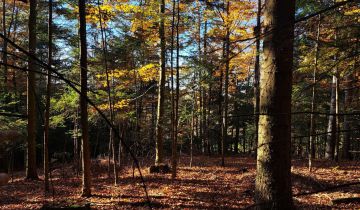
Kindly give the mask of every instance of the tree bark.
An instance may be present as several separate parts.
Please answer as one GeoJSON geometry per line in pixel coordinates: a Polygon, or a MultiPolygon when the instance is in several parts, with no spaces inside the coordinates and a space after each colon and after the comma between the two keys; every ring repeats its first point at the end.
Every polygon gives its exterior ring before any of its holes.
{"type": "Polygon", "coordinates": [[[87,97],[87,54],[86,31],[86,0],[78,0],[79,14],[79,21],[80,29],[79,27],[80,45],[80,69],[81,89],[80,104],[81,118],[82,140],[82,196],[87,197],[91,196],[91,187],[90,154],[89,140],[88,131],[88,122],[87,97]]]}
{"type": "MultiPolygon", "coordinates": [[[[211,88],[210,81],[207,81],[209,85],[207,91],[205,86],[203,92],[203,122],[204,120],[203,127],[204,127],[203,132],[204,132],[203,136],[205,143],[205,150],[208,155],[210,155],[210,147],[209,126],[210,101],[211,95],[210,96],[211,91],[211,88]]],[[[207,37],[208,25],[208,21],[205,17],[204,25],[203,38],[203,52],[204,66],[208,73],[208,75],[211,75],[211,71],[208,66],[207,64],[208,60],[207,45],[207,37]]]]}
{"type": "Polygon", "coordinates": [[[173,0],[172,9],[172,17],[171,32],[171,36],[170,57],[170,66],[171,92],[171,132],[172,152],[172,157],[171,161],[172,165],[172,178],[173,180],[176,176],[176,157],[175,153],[176,153],[175,131],[175,117],[176,119],[175,112],[175,106],[174,79],[174,70],[173,65],[174,55],[174,44],[175,24],[175,17],[176,11],[175,13],[176,2],[177,1],[173,0]]]}
{"type": "Polygon", "coordinates": [[[265,1],[264,29],[267,36],[264,37],[264,60],[260,77],[260,112],[265,114],[259,117],[259,122],[257,160],[257,170],[255,190],[255,199],[258,204],[257,209],[293,209],[291,185],[291,104],[292,79],[293,49],[295,10],[295,1],[271,0],[265,1]]]}
{"type": "Polygon", "coordinates": [[[254,117],[255,131],[254,144],[252,145],[255,145],[254,151],[256,151],[256,148],[258,144],[258,130],[259,114],[258,116],[259,110],[259,104],[260,100],[259,87],[260,67],[260,44],[261,24],[261,8],[262,4],[261,0],[258,0],[257,7],[258,5],[257,16],[257,24],[255,29],[256,43],[256,53],[254,71],[254,117]]]}
{"type": "Polygon", "coordinates": [[[159,10],[160,14],[159,34],[160,38],[160,69],[160,75],[158,93],[157,119],[156,126],[156,152],[155,165],[159,165],[163,163],[163,134],[164,124],[163,126],[164,120],[164,107],[165,93],[164,95],[165,89],[165,70],[166,72],[165,65],[166,61],[165,59],[166,53],[165,44],[166,46],[165,33],[165,0],[159,0],[160,6],[159,10]]]}
{"type": "Polygon", "coordinates": [[[338,161],[339,157],[339,150],[340,138],[340,134],[338,131],[340,130],[340,126],[339,111],[339,94],[340,90],[339,83],[339,73],[337,68],[336,76],[337,78],[336,83],[335,100],[335,114],[336,128],[335,145],[335,153],[334,160],[337,161],[338,161]]]}
{"type": "MultiPolygon", "coordinates": [[[[218,117],[218,122],[219,128],[218,126],[219,132],[218,130],[219,136],[219,138],[217,138],[217,146],[218,154],[221,155],[222,153],[222,142],[221,138],[222,134],[222,125],[223,127],[222,118],[223,108],[222,104],[223,102],[223,98],[222,94],[223,92],[223,71],[224,70],[220,69],[219,83],[218,96],[218,117]]],[[[225,43],[223,43],[223,53],[225,56],[225,43]]]]}
{"type": "MultiPolygon", "coordinates": [[[[193,144],[194,134],[195,114],[194,116],[195,108],[195,98],[194,98],[192,110],[191,115],[191,129],[190,133],[191,131],[190,142],[190,160],[189,167],[192,167],[193,161],[193,144]]],[[[194,92],[195,94],[195,91],[194,92]]]]}
{"type": "MultiPolygon", "coordinates": [[[[222,126],[221,145],[221,166],[225,166],[224,156],[225,150],[225,144],[227,144],[227,138],[228,118],[228,91],[229,81],[230,61],[229,57],[230,51],[230,30],[229,25],[226,25],[225,49],[225,57],[224,55],[225,62],[225,71],[224,92],[224,105],[222,126]]],[[[230,3],[228,0],[227,3],[226,10],[228,16],[229,14],[229,9],[230,3]]]]}
{"type": "MultiPolygon", "coordinates": [[[[8,44],[6,39],[3,39],[3,61],[5,65],[4,66],[4,92],[8,91],[7,90],[8,72],[7,59],[7,44],[8,44]]],[[[2,16],[3,34],[6,38],[7,36],[6,17],[6,1],[4,0],[3,1],[2,7],[3,11],[2,16]]]]}
{"type": "MultiPolygon", "coordinates": [[[[345,88],[346,86],[344,93],[345,94],[344,101],[344,112],[347,113],[350,109],[353,97],[353,89],[354,81],[353,72],[346,74],[345,81],[345,88]]],[[[342,158],[347,160],[350,159],[350,142],[351,132],[344,132],[343,137],[342,157],[342,158]]],[[[349,130],[351,129],[351,125],[350,116],[346,115],[344,115],[344,120],[343,129],[345,130],[349,130]]],[[[354,70],[356,70],[356,60],[355,58],[354,66],[354,70]]]]}
{"type": "MultiPolygon", "coordinates": [[[[26,170],[26,179],[38,179],[37,171],[36,158],[36,133],[37,128],[36,123],[37,119],[36,106],[36,96],[35,98],[36,82],[35,74],[36,68],[36,61],[31,57],[29,57],[28,65],[29,73],[28,71],[27,88],[27,103],[28,123],[27,130],[28,134],[27,139],[27,147],[26,170]]],[[[36,32],[37,0],[30,0],[30,4],[29,23],[28,27],[29,33],[29,52],[32,56],[36,56],[36,32]]]]}
{"type": "MultiPolygon", "coordinates": [[[[238,119],[235,125],[236,126],[235,129],[235,134],[234,149],[234,153],[237,154],[239,153],[239,145],[240,129],[240,123],[238,119]]],[[[236,112],[234,113],[238,113],[238,105],[235,101],[235,108],[236,112]]]]}
{"type": "MultiPolygon", "coordinates": [[[[112,84],[110,84],[108,65],[108,61],[107,56],[108,53],[107,46],[106,32],[103,26],[102,16],[102,12],[100,6],[100,0],[98,0],[99,20],[101,32],[102,45],[104,64],[105,71],[106,77],[107,90],[108,102],[110,118],[110,122],[114,124],[114,115],[113,102],[111,92],[111,88],[112,84]]],[[[116,186],[118,182],[117,159],[116,161],[116,149],[115,151],[116,145],[115,143],[114,132],[111,126],[109,132],[109,140],[110,148],[112,155],[113,165],[114,181],[114,185],[116,186]]],[[[109,157],[110,159],[110,155],[109,153],[109,157]]]]}
{"type": "Polygon", "coordinates": [[[334,160],[335,154],[336,131],[336,118],[335,114],[336,108],[336,95],[337,77],[333,74],[332,80],[331,93],[330,112],[331,115],[329,115],[327,132],[328,132],[326,140],[325,153],[325,158],[330,160],[334,160]]]}
{"type": "MultiPolygon", "coordinates": [[[[174,147],[172,155],[173,161],[172,166],[173,164],[172,178],[175,178],[177,175],[177,168],[178,162],[177,164],[178,155],[177,151],[178,133],[179,116],[179,112],[180,88],[180,65],[179,61],[180,55],[180,46],[179,33],[180,13],[180,0],[178,0],[177,5],[177,12],[176,33],[176,86],[175,107],[175,123],[174,132],[175,130],[174,139],[174,147]]],[[[180,149],[180,153],[181,155],[181,151],[180,149]]]]}
{"type": "Polygon", "coordinates": [[[319,15],[318,18],[318,22],[316,39],[315,48],[315,55],[314,64],[312,90],[311,107],[310,124],[310,135],[309,140],[308,165],[309,171],[311,171],[312,163],[312,159],[316,158],[315,157],[315,147],[314,140],[315,136],[314,135],[316,130],[315,119],[315,115],[312,113],[316,111],[316,102],[315,98],[316,94],[316,80],[317,80],[316,76],[318,67],[319,47],[320,28],[321,24],[321,15],[319,15]]]}
{"type": "MultiPolygon", "coordinates": [[[[49,134],[50,101],[51,93],[51,73],[49,69],[47,72],[47,86],[45,112],[44,133],[44,143],[43,147],[44,153],[44,183],[45,191],[48,192],[49,190],[49,156],[48,152],[49,134]]],[[[52,38],[53,31],[52,27],[53,17],[52,11],[53,13],[53,1],[49,0],[48,7],[48,11],[49,15],[48,18],[48,65],[52,67],[52,54],[53,50],[52,45],[53,45],[52,38]]]]}

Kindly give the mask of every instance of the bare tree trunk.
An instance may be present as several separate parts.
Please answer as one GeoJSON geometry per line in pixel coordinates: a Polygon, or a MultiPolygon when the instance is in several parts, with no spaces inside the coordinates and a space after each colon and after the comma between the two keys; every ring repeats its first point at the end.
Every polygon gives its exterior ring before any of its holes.
{"type": "MultiPolygon", "coordinates": [[[[211,149],[211,145],[210,128],[211,123],[210,120],[211,107],[212,101],[211,102],[212,96],[211,98],[212,90],[212,81],[210,81],[208,91],[208,100],[207,107],[208,105],[207,112],[207,120],[206,124],[207,128],[206,132],[207,138],[207,151],[209,156],[210,156],[212,152],[211,149]]],[[[212,71],[208,74],[212,76],[212,71]]]]}
{"type": "MultiPolygon", "coordinates": [[[[177,175],[177,161],[178,157],[177,152],[178,132],[179,116],[179,106],[180,92],[179,94],[180,88],[180,65],[179,61],[180,55],[180,46],[179,33],[180,13],[180,0],[178,0],[177,7],[177,12],[176,33],[176,82],[176,90],[175,111],[175,125],[174,129],[175,133],[174,140],[174,147],[172,156],[173,160],[172,166],[173,165],[172,177],[175,178],[177,175]]],[[[180,153],[181,155],[181,151],[180,149],[180,153]]]]}
{"type": "MultiPolygon", "coordinates": [[[[111,123],[114,123],[114,116],[113,103],[111,93],[111,88],[112,84],[110,84],[107,54],[108,53],[107,46],[106,32],[104,29],[102,19],[102,12],[100,6],[100,0],[98,0],[99,19],[101,32],[102,45],[103,53],[104,64],[106,76],[107,91],[108,99],[110,118],[111,123]]],[[[114,185],[117,185],[118,181],[118,173],[117,168],[116,153],[115,148],[116,148],[114,135],[112,127],[110,127],[109,132],[109,143],[112,155],[113,165],[114,181],[114,185]]],[[[109,153],[109,157],[110,159],[110,155],[109,153]]]]}
{"type": "Polygon", "coordinates": [[[87,197],[91,196],[91,178],[90,163],[91,165],[90,156],[90,152],[88,130],[88,122],[87,97],[87,54],[86,31],[86,0],[78,0],[79,14],[79,22],[80,28],[79,27],[80,44],[80,68],[81,89],[80,104],[80,108],[82,136],[82,193],[81,197],[87,197]]]}
{"type": "MultiPolygon", "coordinates": [[[[345,87],[344,107],[344,112],[347,113],[350,109],[353,98],[353,91],[354,81],[353,72],[350,72],[345,78],[345,87]]],[[[351,132],[344,132],[343,139],[342,158],[347,160],[350,159],[350,151],[349,153],[350,147],[350,142],[351,132]]],[[[351,129],[351,125],[350,116],[346,115],[344,115],[344,121],[343,128],[345,131],[351,129]]],[[[357,67],[356,63],[357,64],[356,58],[355,57],[354,65],[354,69],[355,71],[357,67]]]]}
{"type": "MultiPolygon", "coordinates": [[[[120,170],[122,169],[125,164],[124,162],[126,158],[125,147],[124,149],[124,144],[120,141],[118,145],[118,161],[120,170]]],[[[126,125],[125,123],[121,123],[120,125],[119,123],[119,132],[121,132],[121,134],[120,138],[121,138],[123,142],[126,142],[126,125]]]]}
{"type": "Polygon", "coordinates": [[[337,77],[333,74],[332,80],[331,93],[330,112],[331,115],[329,115],[328,125],[327,132],[328,132],[326,140],[326,145],[325,158],[331,160],[335,159],[334,158],[335,149],[336,135],[336,118],[335,114],[336,110],[336,95],[337,77]]]}
{"type": "MultiPolygon", "coordinates": [[[[210,92],[206,90],[206,87],[203,87],[203,108],[202,112],[203,118],[203,130],[204,146],[205,154],[206,152],[209,156],[210,155],[209,146],[209,125],[208,120],[209,116],[208,115],[210,107],[209,106],[210,95],[209,94],[207,96],[207,92],[208,93],[210,92]]],[[[203,60],[205,65],[205,69],[208,69],[207,64],[208,61],[206,60],[208,59],[207,52],[207,28],[208,22],[206,18],[205,18],[204,22],[203,43],[203,60]]],[[[210,88],[210,84],[208,88],[209,90],[210,88]]]]}
{"type": "MultiPolygon", "coordinates": [[[[151,128],[154,128],[156,125],[156,107],[155,98],[155,94],[152,94],[151,111],[151,128]]],[[[155,141],[155,134],[154,129],[151,129],[149,134],[150,136],[149,141],[150,139],[149,145],[152,145],[155,141]]]]}
{"type": "Polygon", "coordinates": [[[335,117],[336,125],[336,129],[335,146],[335,153],[334,160],[337,161],[338,161],[339,155],[339,150],[340,138],[340,134],[339,132],[340,128],[339,113],[339,79],[339,77],[340,79],[338,70],[336,73],[337,80],[336,81],[335,102],[335,112],[336,116],[335,117]]]}
{"type": "MultiPolygon", "coordinates": [[[[222,153],[222,140],[221,140],[223,125],[222,121],[223,117],[222,116],[223,110],[222,101],[223,103],[223,98],[222,94],[223,90],[223,71],[224,70],[220,69],[221,72],[220,73],[219,83],[218,98],[218,124],[220,125],[218,133],[220,134],[219,138],[217,138],[218,154],[221,155],[222,153]]],[[[225,56],[225,43],[223,43],[223,53],[225,56]]]]}
{"type": "Polygon", "coordinates": [[[311,108],[310,123],[310,134],[309,141],[308,164],[309,171],[311,171],[312,163],[312,159],[315,158],[315,147],[314,140],[315,136],[314,135],[316,130],[315,117],[314,113],[312,113],[316,111],[316,103],[315,99],[316,93],[316,77],[318,65],[319,47],[320,25],[321,27],[321,15],[319,15],[318,18],[317,34],[316,38],[315,49],[315,55],[314,64],[312,90],[311,108]]]}
{"type": "Polygon", "coordinates": [[[193,161],[193,146],[194,132],[194,128],[195,118],[194,114],[195,110],[195,99],[194,99],[192,112],[191,117],[191,129],[190,144],[190,162],[189,166],[192,167],[193,161]]]}
{"type": "Polygon", "coordinates": [[[254,115],[255,133],[254,144],[252,145],[255,145],[254,151],[256,151],[256,148],[258,144],[258,130],[259,124],[258,126],[259,118],[259,106],[260,100],[259,87],[260,67],[260,44],[261,24],[261,10],[262,4],[261,0],[258,0],[257,4],[258,8],[257,13],[257,24],[255,30],[254,30],[256,38],[256,53],[254,71],[254,115]]]}
{"type": "MultiPolygon", "coordinates": [[[[45,114],[44,135],[44,143],[43,147],[44,151],[44,183],[45,191],[48,192],[49,190],[49,156],[48,152],[49,132],[49,126],[50,108],[51,86],[51,73],[49,69],[47,72],[48,73],[47,78],[47,86],[45,114]]],[[[48,65],[52,67],[52,51],[53,53],[52,46],[52,36],[53,32],[52,28],[53,24],[52,22],[53,1],[49,0],[49,6],[48,4],[49,12],[48,10],[49,15],[48,20],[48,65]]]]}
{"type": "MultiPolygon", "coordinates": [[[[6,65],[7,63],[7,44],[8,44],[6,39],[4,39],[3,40],[3,61],[5,65],[4,66],[4,92],[7,92],[7,88],[8,74],[8,66],[6,65]]],[[[5,37],[6,38],[7,36],[6,18],[6,1],[4,0],[3,1],[2,7],[3,11],[2,16],[3,34],[5,37]]]]}
{"type": "MultiPolygon", "coordinates": [[[[234,149],[234,153],[237,154],[239,153],[239,147],[238,149],[239,144],[240,130],[240,126],[239,122],[236,122],[235,135],[234,149]]],[[[235,110],[239,109],[238,108],[237,106],[239,105],[235,104],[235,110]]]]}
{"type": "MultiPolygon", "coordinates": [[[[180,47],[179,26],[181,18],[180,15],[180,0],[178,0],[177,7],[177,15],[176,34],[176,56],[177,54],[176,61],[176,92],[175,111],[176,122],[175,125],[175,144],[177,145],[178,140],[178,136],[179,116],[179,110],[180,90],[180,47]]],[[[175,159],[177,159],[177,151],[174,152],[175,159]]],[[[174,164],[177,165],[177,163],[174,164]]]]}
{"type": "Polygon", "coordinates": [[[175,95],[174,90],[174,76],[173,59],[174,43],[175,23],[175,12],[176,2],[177,1],[173,0],[172,11],[172,17],[171,32],[171,36],[170,57],[170,65],[171,91],[171,132],[172,152],[172,157],[171,161],[172,165],[172,178],[173,180],[176,176],[176,159],[175,152],[176,154],[175,129],[175,117],[175,103],[174,99],[175,95]]]}
{"type": "Polygon", "coordinates": [[[80,169],[80,159],[79,148],[78,131],[78,108],[77,108],[75,117],[74,118],[73,141],[74,149],[73,147],[74,159],[74,166],[76,170],[75,169],[77,177],[78,176],[80,169]]]}
{"type": "MultiPolygon", "coordinates": [[[[28,134],[27,139],[27,147],[26,170],[26,179],[38,179],[37,171],[36,158],[36,132],[37,128],[36,123],[37,119],[36,106],[36,99],[35,95],[36,85],[35,73],[36,69],[36,64],[35,60],[31,57],[29,57],[28,68],[30,70],[28,74],[27,85],[27,101],[28,123],[27,130],[28,134]]],[[[29,23],[28,27],[29,31],[29,52],[33,57],[36,53],[36,19],[37,13],[36,9],[37,5],[37,0],[30,0],[30,4],[29,23]]]]}
{"type": "MultiPolygon", "coordinates": [[[[229,80],[230,62],[229,58],[230,50],[230,30],[228,24],[226,27],[225,48],[225,56],[224,56],[226,67],[225,65],[225,70],[224,99],[223,121],[222,124],[223,124],[222,128],[221,149],[221,166],[225,166],[224,156],[225,150],[225,144],[227,144],[227,138],[228,118],[228,92],[229,80]]],[[[226,10],[228,16],[229,14],[229,9],[230,3],[228,0],[227,3],[226,10]]]]}
{"type": "Polygon", "coordinates": [[[155,165],[159,165],[163,163],[163,143],[164,115],[165,85],[165,74],[166,68],[165,70],[166,57],[165,59],[166,54],[165,25],[164,20],[165,22],[165,0],[159,0],[160,6],[159,10],[160,14],[160,20],[159,29],[160,41],[161,53],[160,51],[161,56],[160,61],[160,68],[161,66],[160,75],[158,93],[158,102],[157,113],[156,134],[156,154],[155,165]]]}
{"type": "Polygon", "coordinates": [[[267,0],[265,4],[264,33],[268,34],[264,38],[264,62],[262,68],[263,70],[260,76],[260,112],[265,114],[259,117],[259,122],[257,160],[257,171],[255,189],[255,202],[260,204],[256,209],[293,209],[291,185],[291,104],[292,80],[293,49],[295,10],[295,1],[271,0],[267,0]]]}
{"type": "MultiPolygon", "coordinates": [[[[198,73],[198,77],[199,97],[199,104],[197,112],[199,116],[198,115],[199,127],[199,137],[201,141],[201,151],[203,155],[205,152],[205,147],[204,131],[203,109],[204,109],[203,95],[204,89],[203,91],[203,86],[201,82],[201,81],[203,77],[202,70],[203,69],[199,68],[198,73]]],[[[202,26],[201,21],[202,21],[201,17],[202,17],[201,9],[199,7],[198,12],[198,32],[199,36],[198,43],[198,58],[200,63],[202,60],[202,56],[201,43],[202,45],[201,38],[201,30],[202,26]]]]}
{"type": "Polygon", "coordinates": [[[243,150],[244,155],[246,151],[246,125],[244,122],[243,127],[242,132],[243,130],[242,135],[242,136],[243,144],[242,142],[243,150]]]}
{"type": "MultiPolygon", "coordinates": [[[[16,39],[16,34],[18,23],[18,15],[19,11],[18,8],[16,8],[15,3],[15,0],[14,2],[13,13],[15,13],[14,16],[15,16],[14,18],[13,37],[13,41],[17,40],[16,39]],[[16,9],[15,11],[15,7],[16,9]]],[[[13,84],[14,94],[14,99],[17,100],[18,100],[18,93],[17,86],[16,75],[16,71],[13,71],[12,84],[13,84]]],[[[18,112],[19,110],[19,106],[16,102],[14,109],[15,112],[18,112]]],[[[9,27],[8,34],[9,35],[8,37],[10,38],[10,35],[11,27],[9,27]]]]}

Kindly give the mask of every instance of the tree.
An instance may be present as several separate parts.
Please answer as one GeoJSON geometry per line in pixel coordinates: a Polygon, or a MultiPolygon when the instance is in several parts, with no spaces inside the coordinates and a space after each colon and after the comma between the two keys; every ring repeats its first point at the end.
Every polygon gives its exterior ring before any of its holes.
{"type": "Polygon", "coordinates": [[[177,161],[178,157],[177,152],[178,132],[179,128],[179,110],[180,90],[180,60],[179,62],[180,56],[180,40],[179,36],[180,30],[179,32],[180,16],[180,0],[178,0],[177,5],[177,12],[176,33],[176,91],[175,112],[175,139],[174,137],[175,149],[173,155],[173,164],[174,168],[172,173],[173,177],[176,177],[177,169],[176,170],[177,165],[177,161]]]}
{"type": "MultiPolygon", "coordinates": [[[[47,78],[46,97],[44,127],[44,142],[43,146],[44,154],[44,183],[45,191],[49,191],[49,154],[48,150],[49,136],[50,111],[50,107],[51,87],[51,72],[49,69],[47,72],[47,78]]],[[[53,28],[52,30],[53,24],[53,13],[52,15],[53,7],[53,1],[49,0],[49,4],[48,31],[48,66],[52,66],[53,61],[52,56],[53,49],[52,44],[53,46],[52,40],[53,28]]]]}
{"type": "Polygon", "coordinates": [[[262,67],[263,70],[260,76],[260,113],[265,114],[260,116],[259,121],[257,160],[257,170],[255,192],[256,203],[259,203],[258,209],[292,209],[293,205],[291,187],[291,174],[290,170],[291,166],[290,148],[291,142],[291,102],[293,51],[295,5],[295,1],[267,0],[265,4],[264,26],[265,32],[263,52],[264,60],[262,67]]]}
{"type": "MultiPolygon", "coordinates": [[[[2,20],[3,34],[6,38],[7,36],[6,17],[6,2],[7,1],[3,0],[2,9],[3,9],[2,20]]],[[[4,48],[3,56],[2,58],[4,63],[7,64],[7,40],[4,39],[3,42],[3,50],[4,48]]],[[[8,66],[6,65],[4,65],[4,86],[5,92],[7,89],[8,71],[8,66]]]]}
{"type": "Polygon", "coordinates": [[[257,16],[256,21],[257,19],[257,24],[255,28],[254,33],[257,38],[256,39],[256,53],[254,69],[254,112],[255,116],[254,117],[255,129],[255,133],[254,144],[256,148],[258,141],[258,135],[259,109],[260,96],[259,91],[259,86],[260,66],[260,44],[261,24],[261,13],[262,1],[258,0],[257,5],[258,9],[257,10],[257,16]]]}
{"type": "MultiPolygon", "coordinates": [[[[225,143],[227,146],[227,141],[228,133],[227,135],[228,125],[228,101],[229,95],[228,97],[229,81],[230,61],[230,26],[228,22],[224,22],[225,26],[226,33],[224,41],[224,48],[225,46],[224,53],[225,66],[224,91],[224,97],[223,104],[224,108],[223,112],[222,125],[221,146],[221,166],[225,166],[224,156],[225,150],[225,143]]],[[[229,13],[230,1],[227,1],[226,10],[226,15],[229,16],[229,13]]]]}
{"type": "Polygon", "coordinates": [[[164,115],[165,89],[165,70],[166,72],[165,66],[166,62],[165,57],[166,53],[165,44],[165,16],[165,0],[159,0],[160,8],[159,6],[160,20],[159,28],[160,44],[160,74],[158,92],[157,114],[156,127],[156,154],[155,165],[159,165],[163,163],[163,141],[164,119],[164,115]]]}
{"type": "Polygon", "coordinates": [[[312,159],[315,158],[315,147],[314,140],[315,136],[314,136],[316,129],[315,120],[315,116],[313,113],[316,109],[316,103],[315,99],[316,93],[316,81],[317,81],[316,77],[318,69],[319,51],[319,39],[320,35],[321,19],[321,15],[319,15],[318,19],[317,31],[316,35],[315,52],[314,64],[312,89],[311,106],[310,124],[310,128],[309,145],[308,163],[309,171],[311,171],[312,163],[312,159]]]}
{"type": "Polygon", "coordinates": [[[29,53],[33,56],[29,56],[28,67],[29,70],[27,82],[27,109],[28,117],[27,134],[28,132],[27,141],[27,146],[26,169],[26,179],[38,179],[36,161],[36,132],[37,128],[36,123],[37,119],[36,106],[36,99],[35,95],[36,87],[35,72],[37,67],[36,62],[33,57],[36,53],[36,19],[37,13],[36,9],[37,5],[37,0],[30,0],[30,8],[28,25],[29,35],[29,45],[28,43],[29,53]]]}
{"type": "MultiPolygon", "coordinates": [[[[352,102],[353,98],[353,94],[354,78],[353,72],[350,72],[345,78],[345,86],[346,88],[344,92],[344,111],[347,112],[350,110],[350,106],[352,102]]],[[[350,141],[351,133],[349,132],[345,132],[343,138],[342,157],[344,159],[350,159],[350,141]]],[[[351,129],[351,120],[349,116],[345,115],[344,118],[343,128],[345,131],[351,129]]],[[[354,71],[356,70],[357,66],[356,56],[354,62],[354,71]]]]}
{"type": "Polygon", "coordinates": [[[177,172],[177,154],[178,120],[178,113],[179,91],[179,54],[179,34],[178,36],[179,30],[179,2],[176,2],[176,0],[173,0],[172,13],[171,37],[170,59],[171,71],[171,124],[172,152],[172,157],[171,161],[172,169],[172,179],[176,178],[177,172]],[[174,39],[174,35],[176,29],[176,44],[177,48],[176,53],[177,51],[176,64],[176,96],[174,90],[174,72],[173,63],[174,39]],[[175,23],[175,15],[176,17],[176,26],[175,23]],[[176,7],[177,4],[177,9],[176,7]]]}
{"type": "Polygon", "coordinates": [[[79,26],[80,46],[80,73],[81,87],[80,104],[81,118],[82,140],[82,196],[87,197],[91,196],[91,184],[90,161],[90,152],[88,130],[88,121],[87,98],[87,54],[86,31],[86,8],[85,4],[86,0],[78,0],[79,16],[79,22],[80,28],[79,26]]]}
{"type": "MultiPolygon", "coordinates": [[[[108,63],[108,58],[107,41],[106,32],[103,25],[102,10],[101,11],[100,1],[98,0],[99,23],[100,25],[103,54],[103,59],[106,77],[107,94],[108,98],[108,102],[110,118],[110,122],[114,124],[114,113],[112,97],[111,92],[111,87],[109,78],[108,63]]],[[[116,156],[114,132],[112,128],[113,127],[110,127],[109,132],[109,148],[111,148],[113,160],[114,185],[117,185],[118,181],[117,163],[116,156]]],[[[110,151],[109,153],[109,167],[110,165],[110,151]]],[[[109,173],[110,171],[110,166],[109,168],[109,173]]]]}
{"type": "Polygon", "coordinates": [[[336,96],[337,82],[337,78],[334,74],[332,78],[331,93],[330,110],[330,114],[328,120],[328,125],[327,132],[328,132],[326,140],[325,159],[333,160],[335,156],[335,152],[336,134],[336,128],[337,130],[336,123],[336,118],[335,114],[336,108],[336,96]]]}

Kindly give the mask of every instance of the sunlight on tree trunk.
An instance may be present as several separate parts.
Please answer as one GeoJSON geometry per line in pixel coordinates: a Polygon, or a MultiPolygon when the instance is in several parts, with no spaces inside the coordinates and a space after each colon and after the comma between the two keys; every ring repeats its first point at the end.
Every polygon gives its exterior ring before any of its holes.
{"type": "Polygon", "coordinates": [[[260,77],[260,113],[264,113],[268,115],[261,115],[259,119],[259,140],[257,154],[257,168],[255,192],[255,199],[258,204],[257,209],[293,209],[293,204],[292,199],[290,171],[291,163],[290,147],[291,143],[291,100],[292,78],[293,52],[295,1],[271,0],[265,1],[265,12],[264,25],[265,33],[272,31],[272,33],[264,37],[264,60],[260,77]]]}
{"type": "Polygon", "coordinates": [[[334,160],[335,154],[336,133],[336,118],[335,114],[336,108],[336,94],[337,78],[334,74],[332,78],[331,93],[330,112],[333,115],[329,115],[328,120],[328,125],[327,132],[328,132],[326,140],[326,145],[325,158],[330,160],[334,160]]]}
{"type": "Polygon", "coordinates": [[[165,109],[164,105],[165,99],[165,77],[166,77],[165,73],[166,69],[165,68],[166,60],[165,55],[166,57],[165,23],[164,24],[165,8],[165,0],[159,0],[160,5],[159,9],[160,21],[159,27],[160,45],[160,74],[158,92],[157,118],[156,127],[156,150],[155,165],[163,164],[163,142],[164,118],[164,113],[165,109]]]}

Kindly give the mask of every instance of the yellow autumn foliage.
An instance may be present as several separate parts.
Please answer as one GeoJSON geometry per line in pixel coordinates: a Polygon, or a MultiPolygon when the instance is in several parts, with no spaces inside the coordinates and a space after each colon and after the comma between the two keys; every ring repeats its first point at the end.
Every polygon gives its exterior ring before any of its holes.
{"type": "Polygon", "coordinates": [[[146,81],[144,82],[155,80],[157,78],[159,70],[159,64],[149,63],[151,64],[148,64],[139,68],[138,71],[138,73],[142,81],[146,81]]]}
{"type": "MultiPolygon", "coordinates": [[[[114,109],[123,109],[128,107],[130,103],[130,100],[128,99],[120,99],[119,101],[115,102],[115,104],[113,106],[114,109]]],[[[101,110],[109,110],[109,104],[107,103],[105,103],[100,105],[97,107],[101,110]]]]}
{"type": "MultiPolygon", "coordinates": [[[[135,69],[130,70],[122,69],[117,69],[113,70],[108,73],[109,80],[114,80],[112,79],[121,80],[121,84],[127,86],[131,82],[125,79],[129,77],[129,72],[136,72],[140,80],[146,82],[152,81],[157,79],[158,75],[159,68],[159,64],[154,63],[150,63],[135,69]]],[[[98,80],[98,81],[103,87],[107,87],[106,75],[107,74],[103,73],[102,74],[98,74],[95,76],[98,80]]]]}

